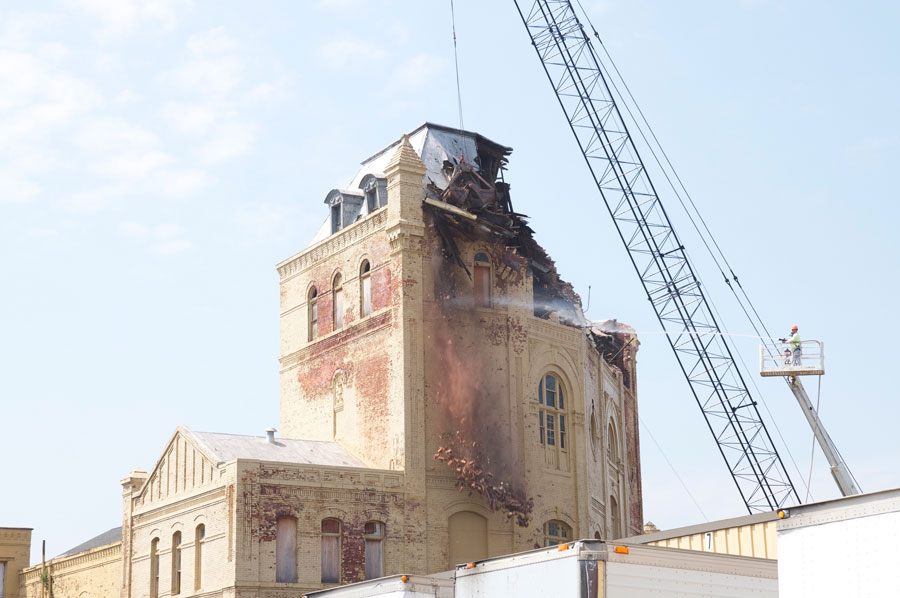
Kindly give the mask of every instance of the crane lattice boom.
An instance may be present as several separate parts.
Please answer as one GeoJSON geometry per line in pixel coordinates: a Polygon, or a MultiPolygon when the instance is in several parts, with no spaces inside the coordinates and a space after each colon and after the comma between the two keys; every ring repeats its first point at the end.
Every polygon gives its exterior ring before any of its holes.
{"type": "Polygon", "coordinates": [[[516,6],[625,247],[672,348],[741,495],[750,513],[778,509],[799,499],[786,470],[715,319],[706,297],[644,166],[610,90],[601,65],[590,40],[568,0],[515,0],[516,6]]]}

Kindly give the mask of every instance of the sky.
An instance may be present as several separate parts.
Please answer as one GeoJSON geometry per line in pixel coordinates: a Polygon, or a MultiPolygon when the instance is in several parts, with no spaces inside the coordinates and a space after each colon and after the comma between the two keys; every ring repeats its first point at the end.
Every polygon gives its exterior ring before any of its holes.
{"type": "MultiPolygon", "coordinates": [[[[165,0],[65,0],[0,4],[0,425],[0,525],[34,528],[32,558],[39,561],[41,540],[53,556],[121,523],[121,480],[134,467],[150,470],[176,428],[258,435],[278,422],[278,262],[304,249],[326,215],[325,195],[349,182],[361,161],[426,121],[459,127],[449,2],[401,0],[322,0],[254,3],[165,0]]],[[[892,2],[587,0],[583,5],[769,330],[778,337],[798,323],[802,337],[824,340],[827,359],[819,396],[821,418],[865,492],[900,486],[897,393],[891,365],[897,336],[898,200],[894,177],[900,158],[900,47],[896,35],[900,6],[892,2]]],[[[593,319],[617,318],[639,330],[638,383],[645,519],[664,529],[746,514],[738,495],[596,191],[512,2],[455,1],[463,126],[514,149],[506,176],[516,211],[528,214],[538,239],[581,295],[593,319]]],[[[797,403],[782,381],[755,375],[758,342],[673,197],[661,196],[756,388],[764,417],[803,499],[811,469],[810,501],[840,496],[797,403]]],[[[809,379],[806,388],[816,398],[819,380],[809,379]]]]}

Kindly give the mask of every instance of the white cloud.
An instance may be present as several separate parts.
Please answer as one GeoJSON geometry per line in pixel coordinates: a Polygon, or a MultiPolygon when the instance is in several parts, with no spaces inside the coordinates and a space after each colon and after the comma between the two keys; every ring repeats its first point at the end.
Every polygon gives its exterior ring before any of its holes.
{"type": "Polygon", "coordinates": [[[140,223],[130,222],[124,222],[119,224],[119,234],[145,247],[150,254],[167,257],[178,255],[189,251],[194,244],[187,238],[181,225],[174,223],[165,223],[150,227],[140,223]]]}
{"type": "Polygon", "coordinates": [[[196,193],[210,184],[211,178],[209,174],[203,170],[193,169],[184,169],[180,170],[164,170],[157,175],[154,179],[155,187],[164,195],[171,197],[185,197],[196,193]]]}
{"type": "Polygon", "coordinates": [[[68,0],[68,4],[99,20],[104,26],[104,34],[116,37],[131,33],[143,25],[147,25],[159,28],[165,31],[171,31],[177,23],[179,11],[189,7],[190,3],[183,0],[68,0]]]}
{"type": "Polygon", "coordinates": [[[443,76],[448,68],[449,62],[447,58],[427,53],[420,53],[412,57],[396,68],[389,80],[388,91],[392,93],[406,91],[419,91],[423,89],[433,80],[437,77],[443,76]]]}
{"type": "Polygon", "coordinates": [[[11,169],[0,169],[0,204],[7,203],[19,203],[28,201],[36,195],[41,189],[38,185],[22,175],[19,171],[11,169]]]}
{"type": "Polygon", "coordinates": [[[246,154],[253,148],[257,134],[257,125],[233,123],[225,125],[219,129],[213,137],[200,151],[201,158],[208,163],[219,163],[246,154]]]}
{"type": "MultiPolygon", "coordinates": [[[[359,14],[370,7],[370,0],[317,0],[314,5],[315,9],[330,11],[345,14],[359,14]]],[[[384,9],[383,5],[381,8],[384,9]]]]}
{"type": "Polygon", "coordinates": [[[178,130],[183,132],[202,133],[209,131],[222,118],[221,109],[213,104],[209,103],[195,103],[197,104],[174,102],[168,102],[163,107],[161,111],[164,118],[178,130]]]}
{"type": "Polygon", "coordinates": [[[334,69],[344,68],[348,66],[364,66],[383,62],[387,56],[386,50],[379,46],[363,41],[350,39],[339,39],[328,42],[320,48],[318,53],[327,67],[334,69]]]}

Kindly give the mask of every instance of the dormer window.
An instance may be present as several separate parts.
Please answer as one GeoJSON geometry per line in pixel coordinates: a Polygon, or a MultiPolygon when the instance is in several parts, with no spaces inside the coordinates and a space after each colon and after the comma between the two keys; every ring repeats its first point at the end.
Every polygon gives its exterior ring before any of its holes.
{"type": "Polygon", "coordinates": [[[376,179],[372,178],[368,182],[364,188],[365,197],[368,213],[371,213],[378,208],[377,185],[376,179]]]}
{"type": "Polygon", "coordinates": [[[361,210],[364,197],[361,191],[333,189],[326,197],[325,202],[330,208],[330,229],[332,235],[353,223],[360,215],[361,210]]]}
{"type": "Polygon", "coordinates": [[[362,178],[358,188],[363,192],[366,209],[366,214],[370,214],[386,204],[387,190],[385,178],[378,179],[374,174],[368,174],[362,178]]]}
{"type": "Polygon", "coordinates": [[[342,228],[341,223],[341,204],[336,204],[331,207],[331,230],[332,234],[336,233],[342,228]]]}

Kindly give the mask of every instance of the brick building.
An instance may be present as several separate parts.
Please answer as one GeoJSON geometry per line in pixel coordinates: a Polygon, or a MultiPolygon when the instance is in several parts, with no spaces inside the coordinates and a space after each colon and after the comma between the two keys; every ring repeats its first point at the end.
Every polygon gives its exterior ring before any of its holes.
{"type": "MultiPolygon", "coordinates": [[[[328,217],[309,247],[278,265],[281,294],[280,435],[250,436],[197,432],[179,426],[151,472],[136,470],[123,480],[122,537],[64,558],[81,558],[93,551],[121,555],[93,564],[93,572],[57,563],[55,596],[114,595],[113,588],[92,586],[91,577],[113,578],[122,598],[203,595],[293,597],[307,590],[389,574],[437,572],[458,563],[582,537],[609,539],[642,533],[642,519],[635,369],[636,337],[627,325],[586,321],[573,288],[562,280],[523,217],[514,212],[503,170],[511,150],[474,133],[425,124],[365,161],[348,188],[327,193],[328,217]]],[[[27,597],[39,597],[42,583],[38,567],[21,574],[27,597]]]]}

